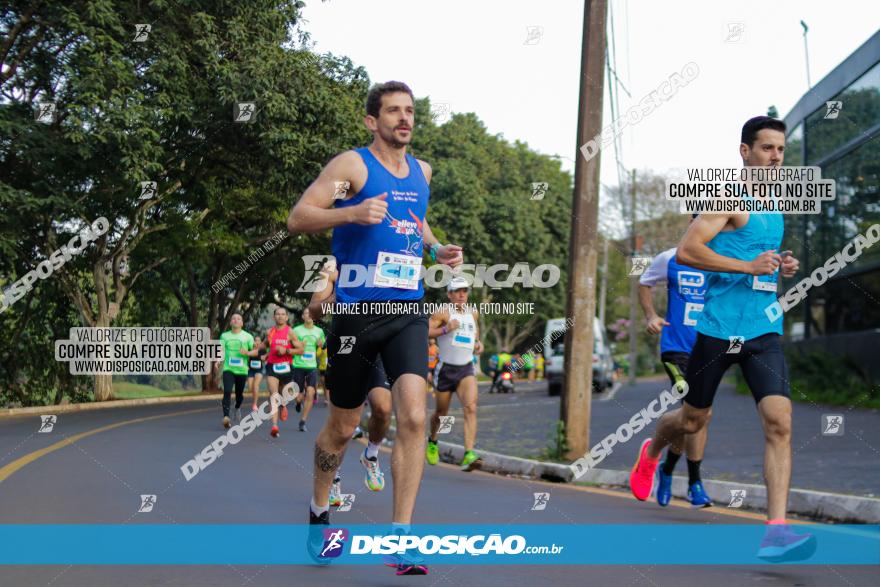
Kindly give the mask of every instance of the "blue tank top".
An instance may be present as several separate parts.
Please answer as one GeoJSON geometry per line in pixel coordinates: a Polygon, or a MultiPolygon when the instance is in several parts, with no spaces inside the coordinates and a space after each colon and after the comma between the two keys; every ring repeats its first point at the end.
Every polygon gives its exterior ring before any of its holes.
{"type": "Polygon", "coordinates": [[[704,297],[706,286],[706,273],[692,267],[678,263],[675,254],[670,259],[667,266],[667,291],[668,289],[666,320],[671,325],[663,328],[661,335],[661,353],[670,352],[679,352],[690,353],[696,340],[696,332],[695,327],[699,319],[704,306],[704,297]]]}
{"type": "Polygon", "coordinates": [[[337,301],[341,303],[368,301],[419,300],[424,296],[421,278],[421,262],[423,251],[423,226],[430,193],[428,183],[416,158],[406,154],[409,172],[406,178],[399,178],[391,174],[366,147],[355,150],[363,160],[368,172],[367,181],[361,190],[349,200],[336,200],[335,207],[342,208],[356,205],[367,199],[386,193],[388,206],[386,217],[380,224],[372,225],[349,224],[335,227],[332,234],[332,251],[339,269],[336,293],[337,301]]]}
{"type": "MultiPolygon", "coordinates": [[[[770,333],[782,334],[782,320],[772,324],[764,311],[766,307],[776,302],[777,296],[775,289],[768,291],[778,280],[779,270],[771,276],[756,276],[745,274],[708,272],[703,312],[696,326],[698,333],[728,341],[731,336],[741,336],[748,340],[770,333]]],[[[779,213],[756,213],[752,212],[745,226],[737,230],[719,233],[706,245],[717,254],[745,261],[752,261],[762,252],[773,249],[779,253],[784,231],[783,216],[779,213]]]]}

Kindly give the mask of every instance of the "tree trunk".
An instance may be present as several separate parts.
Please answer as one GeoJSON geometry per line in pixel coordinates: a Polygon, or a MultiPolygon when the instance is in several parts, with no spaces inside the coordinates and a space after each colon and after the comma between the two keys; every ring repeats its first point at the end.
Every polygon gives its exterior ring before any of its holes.
{"type": "Polygon", "coordinates": [[[105,401],[113,399],[112,375],[108,374],[98,374],[94,376],[95,383],[94,392],[94,397],[95,401],[105,401]]]}

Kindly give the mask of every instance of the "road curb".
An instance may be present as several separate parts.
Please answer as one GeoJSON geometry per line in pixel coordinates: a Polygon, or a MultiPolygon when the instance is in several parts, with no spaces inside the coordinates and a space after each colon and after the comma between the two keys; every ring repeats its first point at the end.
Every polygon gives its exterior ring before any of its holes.
{"type": "MultiPolygon", "coordinates": [[[[820,520],[831,520],[842,523],[880,524],[880,499],[793,488],[789,494],[788,512],[820,520]]],[[[481,470],[500,474],[515,475],[557,482],[571,483],[575,481],[573,468],[566,465],[516,457],[480,450],[479,454],[483,463],[481,470]]],[[[765,512],[767,498],[765,486],[760,485],[708,479],[703,481],[708,494],[714,497],[717,506],[725,506],[731,502],[732,491],[745,491],[740,508],[765,512]]],[[[629,471],[602,469],[589,469],[576,481],[598,485],[625,488],[629,488],[629,471]]],[[[464,446],[438,440],[438,447],[442,461],[453,464],[460,463],[464,455],[464,446]]],[[[672,496],[687,499],[687,477],[673,477],[672,496]]],[[[387,437],[393,439],[395,429],[390,429],[387,437]]]]}
{"type": "Polygon", "coordinates": [[[116,408],[139,406],[157,404],[167,404],[212,400],[218,401],[222,399],[222,393],[213,393],[188,396],[161,397],[123,400],[114,400],[106,402],[96,402],[15,408],[0,409],[0,418],[9,416],[28,415],[36,414],[45,415],[116,408]]]}

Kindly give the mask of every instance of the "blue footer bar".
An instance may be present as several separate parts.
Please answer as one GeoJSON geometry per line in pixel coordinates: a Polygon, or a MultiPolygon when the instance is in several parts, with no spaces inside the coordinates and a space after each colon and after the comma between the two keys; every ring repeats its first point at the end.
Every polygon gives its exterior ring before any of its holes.
{"type": "Polygon", "coordinates": [[[337,564],[375,564],[399,559],[434,564],[689,565],[746,565],[765,564],[880,565],[880,525],[791,525],[768,535],[768,526],[755,524],[721,525],[414,525],[408,535],[394,535],[389,525],[339,525],[321,526],[295,525],[0,525],[0,565],[71,565],[299,565],[316,563],[305,546],[310,534],[315,554],[321,562],[337,564]],[[239,544],[270,544],[275,548],[216,548],[230,539],[239,544]],[[64,548],[45,548],[48,540],[64,548]]]}

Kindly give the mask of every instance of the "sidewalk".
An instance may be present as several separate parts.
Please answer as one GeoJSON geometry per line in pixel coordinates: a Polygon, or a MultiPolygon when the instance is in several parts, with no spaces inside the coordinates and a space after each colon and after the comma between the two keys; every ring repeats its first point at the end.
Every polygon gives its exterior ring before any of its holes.
{"type": "MultiPolygon", "coordinates": [[[[794,403],[792,447],[793,464],[792,487],[812,490],[876,498],[880,485],[880,411],[794,403]],[[826,413],[844,414],[845,420],[843,436],[822,436],[821,431],[822,416],[826,413]]],[[[538,383],[531,385],[518,383],[515,395],[488,395],[484,386],[480,386],[477,448],[516,457],[535,458],[550,445],[555,423],[559,417],[559,398],[548,397],[545,384],[538,383]]],[[[703,478],[762,485],[764,441],[760,422],[751,396],[736,395],[731,385],[723,384],[717,393],[702,470],[703,478]]],[[[594,445],[657,397],[661,390],[668,388],[667,379],[640,380],[635,386],[623,385],[609,401],[607,394],[593,395],[590,446],[594,445]]],[[[607,470],[629,471],[642,440],[649,437],[657,424],[653,423],[627,443],[615,446],[612,453],[598,467],[607,470]]],[[[449,413],[457,418],[451,433],[441,436],[440,440],[456,444],[463,444],[460,406],[456,397],[449,413]]],[[[684,475],[686,470],[683,460],[675,472],[684,475]]]]}

